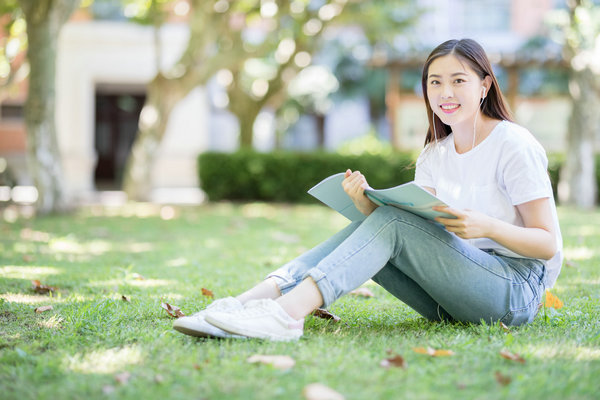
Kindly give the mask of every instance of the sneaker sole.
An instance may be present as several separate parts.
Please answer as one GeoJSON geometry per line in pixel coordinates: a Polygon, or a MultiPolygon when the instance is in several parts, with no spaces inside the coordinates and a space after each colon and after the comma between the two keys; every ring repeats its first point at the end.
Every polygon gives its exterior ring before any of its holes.
{"type": "Polygon", "coordinates": [[[223,335],[219,335],[211,334],[201,331],[197,330],[193,328],[180,325],[173,325],[173,329],[179,332],[190,336],[206,338],[210,338],[225,339],[229,338],[240,339],[245,339],[245,337],[232,334],[227,332],[223,335]]]}
{"type": "Polygon", "coordinates": [[[303,332],[296,330],[297,334],[296,332],[293,336],[274,335],[268,332],[245,330],[213,318],[210,315],[205,317],[205,320],[216,327],[228,332],[246,337],[261,339],[265,339],[275,341],[296,341],[302,336],[303,332]]]}

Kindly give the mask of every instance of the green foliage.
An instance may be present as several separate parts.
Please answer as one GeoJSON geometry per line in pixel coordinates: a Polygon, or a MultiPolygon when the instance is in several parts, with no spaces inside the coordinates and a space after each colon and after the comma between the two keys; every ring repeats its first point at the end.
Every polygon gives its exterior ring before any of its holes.
{"type": "MultiPolygon", "coordinates": [[[[201,154],[198,159],[199,176],[202,188],[211,201],[230,200],[254,200],[303,203],[314,201],[312,197],[306,194],[307,190],[326,177],[335,173],[342,172],[349,168],[353,170],[360,170],[366,177],[372,187],[380,189],[398,185],[414,179],[414,164],[417,154],[408,152],[396,152],[385,146],[371,135],[349,142],[339,151],[344,154],[322,152],[308,153],[279,151],[271,153],[261,153],[245,150],[232,153],[208,152],[201,154]],[[368,151],[357,153],[357,145],[368,151]]],[[[566,161],[563,153],[552,153],[548,155],[549,161],[548,170],[555,198],[558,202],[557,188],[561,169],[566,161]]],[[[600,188],[600,154],[596,159],[596,175],[598,184],[600,188]]]]}
{"type": "Polygon", "coordinates": [[[560,176],[560,168],[564,165],[565,159],[564,154],[560,153],[552,153],[548,155],[548,171],[553,188],[554,198],[558,201],[557,188],[560,176]]]}
{"type": "Polygon", "coordinates": [[[251,151],[239,151],[234,153],[207,152],[200,155],[198,164],[201,186],[211,200],[257,200],[291,202],[307,202],[315,200],[305,192],[320,181],[333,173],[343,172],[347,169],[360,170],[367,178],[373,188],[384,188],[401,184],[410,181],[414,178],[414,155],[410,153],[393,153],[386,155],[365,154],[361,155],[345,155],[321,152],[311,153],[286,152],[259,153],[251,151]]]}
{"type": "Polygon", "coordinates": [[[4,16],[0,22],[0,97],[5,94],[17,89],[17,84],[27,76],[27,68],[24,67],[23,57],[20,57],[27,47],[26,26],[22,11],[15,0],[8,0],[0,5],[0,16],[4,16]]]}

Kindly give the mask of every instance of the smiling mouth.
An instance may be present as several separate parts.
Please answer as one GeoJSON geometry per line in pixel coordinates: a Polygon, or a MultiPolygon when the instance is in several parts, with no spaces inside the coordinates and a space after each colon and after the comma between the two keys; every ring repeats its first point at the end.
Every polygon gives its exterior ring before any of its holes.
{"type": "Polygon", "coordinates": [[[455,112],[460,106],[460,104],[444,104],[440,105],[440,107],[443,112],[449,114],[455,112]]]}

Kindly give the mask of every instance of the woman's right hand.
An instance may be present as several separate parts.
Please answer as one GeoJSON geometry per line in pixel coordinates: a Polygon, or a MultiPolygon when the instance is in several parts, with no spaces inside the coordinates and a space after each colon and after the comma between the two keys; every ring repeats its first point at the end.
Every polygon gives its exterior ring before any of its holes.
{"type": "Polygon", "coordinates": [[[349,168],[345,173],[345,178],[342,183],[344,191],[349,195],[357,209],[366,216],[370,215],[378,206],[374,203],[364,194],[364,190],[370,187],[369,186],[365,177],[358,171],[351,171],[349,168]]]}

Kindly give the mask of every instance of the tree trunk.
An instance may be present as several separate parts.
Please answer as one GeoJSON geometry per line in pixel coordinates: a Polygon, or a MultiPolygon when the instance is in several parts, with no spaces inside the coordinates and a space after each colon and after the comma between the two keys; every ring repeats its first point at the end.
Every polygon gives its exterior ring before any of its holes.
{"type": "Polygon", "coordinates": [[[314,114],[314,115],[316,123],[316,128],[317,142],[318,148],[322,150],[323,149],[325,148],[325,116],[322,114],[318,113],[314,114]]]}
{"type": "Polygon", "coordinates": [[[595,171],[595,140],[600,124],[600,96],[595,89],[595,82],[597,78],[591,69],[587,68],[580,71],[573,71],[569,84],[572,98],[572,112],[569,122],[567,140],[567,156],[565,165],[561,173],[561,182],[559,186],[559,195],[561,203],[570,204],[585,209],[590,209],[595,206],[597,191],[597,185],[595,171]]]}
{"type": "Polygon", "coordinates": [[[260,108],[256,107],[246,107],[243,112],[239,111],[235,112],[240,124],[240,147],[244,149],[252,149],[253,143],[253,133],[254,123],[257,117],[260,112],[260,108]]]}
{"type": "Polygon", "coordinates": [[[29,170],[38,193],[37,211],[42,214],[64,210],[66,206],[62,184],[63,180],[60,154],[58,145],[55,121],[55,85],[57,40],[62,27],[80,1],[76,0],[57,2],[49,0],[20,0],[20,4],[25,16],[27,26],[28,48],[27,54],[30,66],[28,97],[25,104],[25,121],[27,132],[27,157],[29,170]]]}
{"type": "MultiPolygon", "coordinates": [[[[201,0],[190,0],[191,11],[189,20],[190,36],[185,50],[180,58],[170,70],[164,74],[159,71],[154,79],[149,83],[146,101],[141,114],[138,134],[135,140],[124,171],[123,188],[130,200],[143,201],[150,200],[152,185],[152,168],[172,110],[178,102],[187,96],[194,88],[207,82],[219,69],[232,64],[239,59],[233,47],[228,51],[216,51],[215,43],[230,30],[228,22],[228,14],[215,12],[212,2],[201,0]]],[[[155,35],[155,44],[160,47],[160,39],[155,35]]],[[[160,26],[155,26],[156,33],[160,26]]],[[[161,51],[157,47],[157,55],[161,51]]]]}
{"type": "Polygon", "coordinates": [[[149,83],[146,101],[140,115],[139,129],[126,164],[123,179],[123,188],[129,199],[139,201],[150,201],[152,187],[152,170],[159,146],[164,136],[170,114],[177,103],[188,95],[195,85],[187,85],[165,77],[160,73],[149,83]]]}

